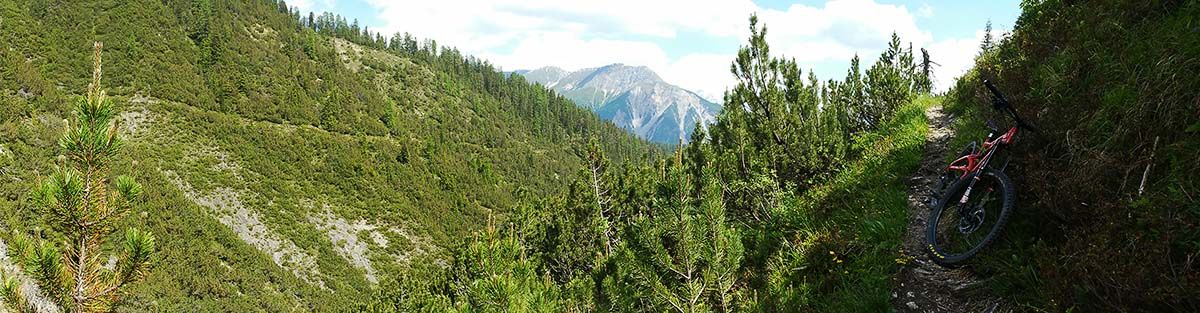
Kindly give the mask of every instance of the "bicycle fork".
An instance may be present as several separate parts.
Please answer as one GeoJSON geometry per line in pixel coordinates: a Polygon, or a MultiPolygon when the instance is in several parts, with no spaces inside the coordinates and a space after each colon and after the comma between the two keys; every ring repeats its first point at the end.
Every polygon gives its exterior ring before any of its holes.
{"type": "Polygon", "coordinates": [[[980,174],[978,173],[973,176],[971,183],[967,187],[962,196],[960,200],[960,205],[965,205],[968,201],[974,185],[980,180],[980,174]]]}
{"type": "Polygon", "coordinates": [[[977,202],[973,205],[968,205],[971,198],[971,193],[975,184],[980,181],[980,174],[976,174],[961,197],[958,209],[959,223],[958,227],[960,232],[965,234],[973,232],[984,222],[985,215],[983,206],[988,200],[993,188],[987,188],[982,195],[981,202],[977,202]]]}

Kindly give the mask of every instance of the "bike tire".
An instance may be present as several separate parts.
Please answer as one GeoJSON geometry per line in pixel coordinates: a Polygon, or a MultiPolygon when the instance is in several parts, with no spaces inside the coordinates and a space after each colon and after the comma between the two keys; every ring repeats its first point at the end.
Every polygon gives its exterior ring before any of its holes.
{"type": "MultiPolygon", "coordinates": [[[[940,201],[934,207],[927,221],[926,251],[932,261],[940,265],[950,267],[957,265],[971,258],[997,238],[1006,224],[1012,212],[1016,199],[1015,187],[1011,180],[1003,172],[990,169],[985,169],[981,175],[980,180],[994,179],[1000,186],[1001,203],[1000,210],[996,223],[985,237],[972,248],[962,253],[952,254],[943,252],[938,245],[938,227],[943,211],[947,209],[949,203],[955,203],[955,201],[940,201]]],[[[943,194],[949,196],[942,199],[954,199],[960,197],[971,181],[973,177],[967,177],[957,181],[943,194]]]]}

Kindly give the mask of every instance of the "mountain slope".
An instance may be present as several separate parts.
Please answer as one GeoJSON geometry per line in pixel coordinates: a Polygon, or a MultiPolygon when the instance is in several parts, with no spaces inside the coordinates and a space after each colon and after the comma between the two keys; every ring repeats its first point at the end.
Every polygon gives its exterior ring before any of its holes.
{"type": "Polygon", "coordinates": [[[308,19],[274,1],[74,1],[63,3],[0,0],[0,39],[8,44],[0,51],[0,182],[0,219],[4,232],[31,232],[42,227],[40,214],[29,209],[27,191],[56,165],[57,141],[71,103],[90,78],[92,41],[105,41],[104,85],[119,103],[121,132],[128,141],[125,151],[113,165],[115,173],[132,174],[145,186],[145,199],[128,221],[159,236],[159,265],[127,300],[129,311],[337,311],[366,297],[378,281],[451,262],[449,249],[499,215],[506,215],[519,198],[553,192],[583,162],[575,149],[590,138],[622,161],[657,155],[656,149],[547,90],[520,77],[506,78],[485,62],[403,36],[392,46],[334,15],[308,19]]]}
{"type": "Polygon", "coordinates": [[[1197,1],[1154,1],[1116,0],[1082,3],[1067,1],[1026,2],[1011,34],[980,54],[971,70],[951,89],[947,111],[959,116],[953,149],[986,135],[985,120],[1009,120],[991,109],[980,79],[990,79],[1004,92],[1017,111],[1041,132],[1016,143],[1008,175],[1014,179],[1018,196],[1015,210],[1002,238],[973,260],[976,271],[993,275],[987,279],[994,293],[1011,299],[1019,305],[1036,311],[1180,312],[1200,311],[1200,186],[1200,94],[1195,87],[1200,81],[1200,34],[1196,28],[1200,5],[1197,1]]]}
{"type": "Polygon", "coordinates": [[[770,56],[764,30],[751,15],[749,44],[741,46],[731,67],[737,86],[728,92],[729,107],[697,140],[678,148],[674,156],[657,162],[610,164],[602,151],[589,147],[585,167],[578,171],[566,192],[520,206],[508,226],[482,229],[467,247],[455,251],[457,262],[440,274],[400,281],[384,288],[371,308],[387,311],[566,311],[876,312],[888,312],[894,272],[909,260],[901,246],[907,214],[908,175],[919,166],[928,126],[924,110],[939,100],[927,96],[928,80],[908,64],[912,54],[895,35],[864,78],[854,58],[845,80],[822,84],[815,78],[805,80],[794,59],[770,56]],[[774,80],[792,83],[759,85],[774,80]]]}
{"type": "Polygon", "coordinates": [[[692,92],[666,82],[647,67],[614,64],[602,67],[583,69],[571,72],[554,67],[550,67],[514,72],[554,90],[573,100],[579,105],[595,111],[601,117],[645,139],[662,143],[674,144],[687,141],[697,122],[707,125],[712,123],[721,107],[692,92]]]}

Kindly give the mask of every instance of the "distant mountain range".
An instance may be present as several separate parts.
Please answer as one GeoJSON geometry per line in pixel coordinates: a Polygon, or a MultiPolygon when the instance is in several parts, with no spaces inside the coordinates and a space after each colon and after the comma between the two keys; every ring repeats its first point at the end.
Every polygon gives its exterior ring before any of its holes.
{"type": "Polygon", "coordinates": [[[705,99],[696,93],[668,83],[647,67],[641,66],[629,66],[619,63],[596,68],[587,68],[571,72],[555,67],[545,67],[533,70],[519,70],[514,73],[553,89],[578,104],[595,112],[602,118],[610,121],[644,139],[656,142],[674,144],[687,141],[698,122],[707,125],[713,122],[722,106],[705,99]]]}

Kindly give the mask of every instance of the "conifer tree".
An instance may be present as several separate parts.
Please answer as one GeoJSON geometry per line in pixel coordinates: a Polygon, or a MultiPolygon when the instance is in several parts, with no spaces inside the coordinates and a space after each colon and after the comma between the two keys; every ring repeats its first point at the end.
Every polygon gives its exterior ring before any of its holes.
{"type": "MultiPolygon", "coordinates": [[[[485,312],[555,312],[564,305],[560,300],[559,290],[548,277],[538,274],[539,264],[533,259],[529,258],[519,238],[509,232],[502,232],[493,226],[489,226],[482,232],[478,233],[476,238],[456,253],[454,272],[454,290],[461,292],[456,300],[462,305],[485,312]]],[[[423,300],[430,303],[431,308],[444,305],[430,300],[423,300]]]]}
{"type": "MultiPolygon", "coordinates": [[[[58,142],[65,158],[59,169],[33,191],[33,199],[55,235],[47,239],[31,238],[18,234],[13,237],[11,253],[47,296],[66,312],[112,312],[128,285],[143,278],[151,268],[155,242],[154,235],[134,228],[126,229],[124,241],[113,263],[101,248],[141,194],[143,188],[129,176],[110,177],[110,163],[122,146],[114,119],[115,113],[113,104],[101,87],[101,44],[96,42],[94,56],[94,73],[86,95],[77,101],[74,107],[76,116],[58,142]]],[[[17,281],[9,276],[5,283],[5,302],[21,304],[29,303],[22,292],[16,292],[17,281]]]]}
{"type": "Polygon", "coordinates": [[[920,49],[922,57],[920,68],[920,72],[915,83],[915,91],[923,93],[928,93],[932,91],[932,74],[931,70],[933,65],[937,65],[937,63],[931,60],[928,50],[924,48],[920,49]]]}
{"type": "Polygon", "coordinates": [[[860,65],[861,61],[856,54],[851,60],[850,68],[848,69],[846,78],[841,86],[843,89],[840,93],[845,97],[846,109],[849,115],[847,125],[851,132],[859,132],[867,129],[868,111],[865,106],[865,88],[860,65]]]}
{"type": "Polygon", "coordinates": [[[618,255],[621,279],[615,282],[631,285],[613,289],[626,291],[619,311],[690,312],[733,311],[737,297],[735,288],[739,266],[742,262],[744,249],[739,231],[727,221],[721,183],[716,177],[711,165],[706,166],[702,178],[687,175],[680,151],[662,179],[663,187],[672,190],[657,201],[660,205],[651,216],[637,216],[631,223],[631,242],[623,246],[618,255]],[[690,192],[696,184],[702,185],[699,197],[692,197],[690,192]]]}
{"type": "Polygon", "coordinates": [[[611,205],[611,197],[607,181],[609,162],[597,142],[593,139],[589,142],[586,154],[586,174],[588,186],[591,190],[592,199],[595,205],[593,210],[594,218],[592,226],[603,241],[604,255],[612,254],[614,243],[616,236],[613,230],[614,225],[610,218],[612,214],[611,205]]]}
{"type": "Polygon", "coordinates": [[[984,35],[980,45],[980,55],[992,49],[995,45],[994,38],[992,32],[993,31],[992,24],[989,19],[986,23],[984,31],[984,35]]]}
{"type": "Polygon", "coordinates": [[[752,15],[750,19],[751,35],[749,39],[749,45],[740,49],[730,71],[738,78],[738,83],[726,96],[726,103],[734,104],[734,107],[742,107],[746,108],[744,117],[755,141],[769,141],[777,145],[785,144],[781,123],[784,95],[781,87],[784,83],[781,73],[781,62],[771,57],[769,48],[766,41],[766,27],[758,28],[756,15],[752,15]]]}
{"type": "Polygon", "coordinates": [[[900,70],[902,78],[909,82],[914,84],[917,79],[915,59],[913,53],[911,41],[908,48],[903,50],[902,51],[899,58],[899,64],[898,66],[900,70]]]}
{"type": "Polygon", "coordinates": [[[899,37],[894,32],[889,46],[867,72],[865,84],[865,92],[867,97],[865,105],[864,122],[868,129],[875,129],[882,122],[893,113],[895,109],[911,100],[911,95],[912,82],[907,78],[904,59],[904,54],[899,37]]]}

